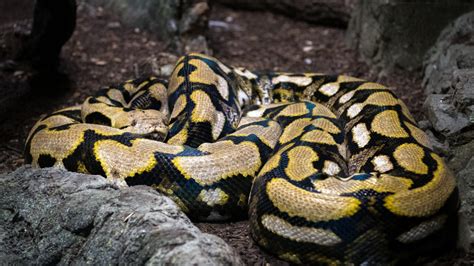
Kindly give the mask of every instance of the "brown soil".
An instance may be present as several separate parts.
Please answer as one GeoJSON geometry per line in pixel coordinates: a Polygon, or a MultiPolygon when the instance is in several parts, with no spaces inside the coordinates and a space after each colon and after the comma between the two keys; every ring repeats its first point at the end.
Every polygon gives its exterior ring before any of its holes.
{"type": "MultiPolygon", "coordinates": [[[[78,104],[102,86],[116,83],[135,77],[137,67],[151,57],[159,57],[163,62],[174,56],[166,53],[164,42],[149,32],[121,25],[116,18],[105,10],[87,4],[82,1],[79,6],[76,32],[63,49],[60,70],[68,75],[70,80],[59,83],[38,84],[29,82],[33,73],[28,67],[21,64],[14,64],[8,67],[0,67],[0,98],[13,99],[1,102],[6,106],[0,106],[0,173],[12,171],[23,164],[22,149],[29,130],[41,115],[62,107],[78,104]]],[[[211,26],[208,36],[215,56],[228,64],[243,66],[251,69],[301,72],[305,71],[312,72],[343,73],[384,83],[394,88],[396,92],[408,105],[416,117],[420,117],[420,108],[423,98],[420,85],[421,81],[420,73],[399,73],[380,80],[378,73],[365,64],[358,61],[353,50],[344,44],[345,30],[314,25],[266,12],[238,11],[215,5],[211,17],[212,21],[226,22],[225,27],[211,26]]],[[[247,221],[219,224],[200,223],[196,225],[206,232],[213,233],[223,238],[239,252],[246,263],[251,265],[278,264],[287,264],[263,253],[250,238],[247,221]]],[[[0,63],[13,58],[4,44],[10,35],[0,33],[0,63]]]]}

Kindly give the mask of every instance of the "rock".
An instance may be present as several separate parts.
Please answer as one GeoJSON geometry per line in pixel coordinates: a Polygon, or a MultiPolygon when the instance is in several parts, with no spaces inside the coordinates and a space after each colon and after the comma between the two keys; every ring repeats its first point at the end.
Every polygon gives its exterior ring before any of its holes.
{"type": "Polygon", "coordinates": [[[425,130],[429,129],[431,126],[431,124],[429,120],[420,120],[422,121],[418,121],[417,123],[420,129],[425,130]]]}
{"type": "MultiPolygon", "coordinates": [[[[451,150],[450,155],[451,153],[451,158],[449,161],[449,165],[451,169],[453,172],[458,173],[464,169],[468,163],[471,158],[473,157],[474,151],[474,140],[471,140],[471,141],[463,145],[450,147],[451,150]]],[[[474,172],[471,172],[472,176],[473,181],[474,179],[474,172]]]]}
{"type": "Polygon", "coordinates": [[[456,70],[463,69],[470,69],[474,68],[474,18],[474,11],[462,16],[458,19],[447,26],[441,33],[436,43],[427,53],[424,60],[424,70],[423,85],[425,94],[436,93],[446,93],[455,87],[452,81],[456,82],[456,79],[453,79],[453,74],[456,70]]]}
{"type": "Polygon", "coordinates": [[[461,194],[465,196],[462,197],[462,207],[461,211],[464,213],[467,218],[467,222],[470,226],[472,233],[474,230],[474,180],[473,176],[474,170],[474,157],[470,157],[472,158],[468,161],[463,170],[458,173],[458,184],[461,194]]]}
{"type": "Polygon", "coordinates": [[[433,94],[428,96],[424,104],[424,109],[425,107],[427,117],[430,121],[434,129],[438,132],[442,134],[447,137],[451,137],[459,134],[462,130],[466,128],[471,124],[468,118],[465,114],[458,112],[456,108],[453,103],[451,95],[443,94],[433,94]]]}
{"type": "Polygon", "coordinates": [[[267,10],[279,13],[298,19],[314,23],[342,27],[346,27],[350,18],[355,0],[336,1],[330,0],[262,0],[258,1],[250,0],[215,0],[215,2],[221,3],[236,8],[241,8],[255,10],[267,10]]]}
{"type": "Polygon", "coordinates": [[[410,70],[421,68],[424,54],[435,42],[442,29],[451,21],[468,10],[474,9],[474,3],[462,0],[442,1],[428,1],[418,0],[414,1],[396,0],[377,1],[367,0],[357,1],[353,15],[349,23],[347,38],[349,44],[357,50],[364,61],[372,65],[387,71],[391,71],[395,68],[410,70]]]}
{"type": "Polygon", "coordinates": [[[461,212],[466,216],[471,232],[474,232],[474,184],[474,80],[474,10],[460,17],[446,27],[441,33],[435,45],[427,52],[424,62],[424,70],[423,85],[424,93],[427,97],[424,106],[428,120],[432,126],[433,135],[446,140],[448,147],[448,164],[457,177],[462,199],[462,205],[461,212]]]}
{"type": "Polygon", "coordinates": [[[424,63],[424,73],[423,82],[424,92],[427,97],[424,106],[427,116],[436,132],[448,138],[451,145],[458,146],[467,143],[474,138],[474,26],[474,11],[460,17],[443,30],[436,43],[429,51],[426,55],[424,63]]]}
{"type": "Polygon", "coordinates": [[[185,47],[190,47],[189,49],[194,52],[201,52],[211,54],[204,35],[208,25],[208,16],[210,9],[207,0],[163,0],[159,1],[149,0],[119,0],[115,1],[101,0],[91,0],[90,2],[111,10],[119,16],[121,23],[131,26],[146,29],[160,36],[164,41],[168,41],[172,49],[180,54],[185,52],[185,47]],[[196,42],[199,42],[197,46],[194,46],[196,42]],[[206,44],[202,44],[202,39],[206,44]]]}
{"type": "Polygon", "coordinates": [[[426,88],[431,88],[425,91],[426,94],[435,93],[439,94],[442,93],[448,93],[456,87],[456,83],[470,74],[472,75],[472,70],[474,66],[471,68],[459,68],[459,66],[465,66],[469,65],[461,62],[471,54],[474,54],[474,47],[467,47],[464,45],[454,45],[447,50],[446,53],[440,56],[436,62],[438,64],[429,65],[428,63],[426,70],[425,68],[424,82],[430,84],[424,84],[426,88]]]}
{"type": "MultiPolygon", "coordinates": [[[[455,70],[453,72],[454,96],[455,101],[457,106],[460,111],[466,113],[470,116],[472,114],[470,107],[474,107],[474,64],[472,68],[455,70]]],[[[474,45],[472,46],[473,50],[473,56],[474,54],[474,45]]],[[[470,120],[472,121],[472,115],[470,120]]]]}
{"type": "Polygon", "coordinates": [[[0,254],[2,264],[142,264],[179,265],[183,264],[194,265],[242,265],[241,259],[222,239],[212,235],[201,233],[179,209],[174,202],[149,187],[141,186],[119,189],[102,177],[73,173],[55,169],[35,169],[28,166],[24,166],[9,174],[0,176],[0,254]]]}
{"type": "Polygon", "coordinates": [[[459,171],[459,175],[458,175],[465,183],[470,191],[473,191],[474,189],[474,179],[470,178],[474,172],[474,157],[471,157],[470,160],[468,160],[461,171],[459,171]]]}

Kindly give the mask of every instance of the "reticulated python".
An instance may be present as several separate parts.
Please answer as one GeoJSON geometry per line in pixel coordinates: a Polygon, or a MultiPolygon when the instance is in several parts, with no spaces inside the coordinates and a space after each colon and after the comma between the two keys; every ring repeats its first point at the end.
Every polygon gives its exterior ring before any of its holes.
{"type": "Polygon", "coordinates": [[[198,54],[190,54],[179,59],[168,82],[152,77],[128,81],[122,84],[100,90],[96,96],[90,97],[80,106],[63,109],[43,118],[32,129],[26,144],[26,161],[40,167],[60,167],[73,171],[102,175],[122,185],[147,184],[171,197],[191,218],[203,220],[223,220],[250,217],[252,237],[265,249],[290,262],[327,264],[350,263],[387,263],[401,261],[443,250],[453,245],[456,235],[458,196],[455,180],[440,157],[434,153],[427,137],[418,127],[404,104],[387,87],[352,77],[320,74],[266,73],[258,74],[242,68],[230,67],[213,58],[198,54]]]}

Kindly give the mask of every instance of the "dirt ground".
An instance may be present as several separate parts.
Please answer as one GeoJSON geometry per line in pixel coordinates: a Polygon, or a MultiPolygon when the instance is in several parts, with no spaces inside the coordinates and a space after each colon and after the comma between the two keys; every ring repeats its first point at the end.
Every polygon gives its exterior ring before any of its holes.
{"type": "MultiPolygon", "coordinates": [[[[28,81],[32,74],[30,69],[10,62],[11,53],[5,49],[5,34],[0,33],[0,99],[13,94],[19,94],[1,108],[0,125],[0,173],[12,171],[23,164],[22,149],[29,130],[41,115],[62,107],[79,104],[102,86],[116,83],[135,77],[138,69],[151,57],[158,57],[162,61],[168,61],[178,55],[167,54],[165,42],[149,32],[121,25],[116,18],[105,10],[81,2],[79,6],[76,31],[63,50],[60,70],[69,77],[69,81],[39,86],[28,81]]],[[[211,26],[208,35],[215,56],[228,64],[243,66],[251,69],[302,72],[342,73],[381,82],[394,88],[395,92],[404,100],[417,118],[421,117],[420,109],[423,101],[420,72],[412,73],[401,73],[381,78],[378,72],[358,60],[353,50],[345,45],[345,30],[314,25],[266,12],[238,11],[215,5],[211,15],[211,26]]],[[[259,249],[249,236],[247,221],[233,223],[217,224],[201,223],[196,225],[204,231],[215,234],[223,238],[240,253],[246,264],[253,265],[285,265],[286,263],[273,258],[259,249]]]]}

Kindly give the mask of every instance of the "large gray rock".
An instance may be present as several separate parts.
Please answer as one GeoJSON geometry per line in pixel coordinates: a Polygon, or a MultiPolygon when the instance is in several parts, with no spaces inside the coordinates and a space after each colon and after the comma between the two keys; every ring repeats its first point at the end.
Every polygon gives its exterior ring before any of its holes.
{"type": "Polygon", "coordinates": [[[424,106],[427,117],[431,123],[436,136],[437,135],[447,139],[453,148],[468,143],[474,139],[474,10],[460,17],[443,30],[436,43],[427,53],[424,63],[424,69],[423,84],[424,92],[427,96],[424,106]]]}
{"type": "Polygon", "coordinates": [[[436,1],[416,0],[412,1],[398,0],[375,1],[371,0],[359,0],[349,23],[347,39],[351,46],[355,48],[363,59],[372,66],[376,66],[387,71],[392,71],[395,67],[409,70],[421,67],[425,53],[434,43],[442,29],[451,21],[460,15],[474,9],[474,2],[461,0],[444,0],[436,1]]]}
{"type": "Polygon", "coordinates": [[[448,138],[459,138],[459,134],[473,123],[469,121],[468,116],[457,109],[452,95],[446,94],[432,94],[427,97],[424,104],[425,113],[432,125],[434,130],[448,138]]]}
{"type": "Polygon", "coordinates": [[[423,85],[425,89],[425,94],[436,93],[446,93],[452,91],[459,80],[460,76],[473,76],[467,72],[474,70],[474,18],[473,11],[462,16],[458,19],[451,23],[443,30],[434,46],[429,50],[425,56],[424,64],[424,72],[423,85]]]}
{"type": "MultiPolygon", "coordinates": [[[[456,173],[458,173],[462,171],[467,165],[469,161],[473,156],[474,158],[474,139],[469,142],[465,144],[457,146],[451,145],[451,157],[449,161],[449,165],[452,171],[456,173]]],[[[472,178],[473,177],[472,175],[474,171],[470,173],[472,178]]]]}
{"type": "Polygon", "coordinates": [[[257,10],[267,10],[279,13],[298,19],[314,23],[321,24],[346,27],[347,26],[353,6],[354,0],[335,1],[333,0],[261,0],[257,1],[253,0],[213,0],[215,1],[232,7],[257,10]]]}
{"type": "Polygon", "coordinates": [[[450,167],[457,176],[463,202],[462,211],[467,218],[472,232],[474,232],[474,177],[474,55],[474,11],[460,17],[444,29],[435,44],[426,55],[424,62],[424,71],[423,84],[424,92],[427,97],[424,106],[426,116],[429,121],[428,132],[432,132],[431,137],[435,136],[448,146],[446,156],[450,167]]]}
{"type": "MultiPolygon", "coordinates": [[[[464,166],[462,171],[457,172],[458,182],[458,186],[462,195],[461,200],[461,205],[460,214],[461,212],[460,221],[460,230],[463,230],[466,238],[467,235],[467,239],[464,240],[464,246],[471,247],[471,265],[474,258],[473,244],[474,246],[474,180],[473,176],[474,170],[474,157],[471,157],[464,166]]],[[[462,236],[460,236],[459,241],[463,241],[462,236]]]]}
{"type": "Polygon", "coordinates": [[[0,249],[0,264],[90,264],[94,265],[115,264],[198,265],[242,265],[239,256],[221,239],[212,235],[201,233],[179,209],[173,201],[148,187],[142,186],[127,188],[121,190],[102,177],[73,173],[55,169],[36,169],[26,166],[11,173],[0,177],[0,249]]]}

